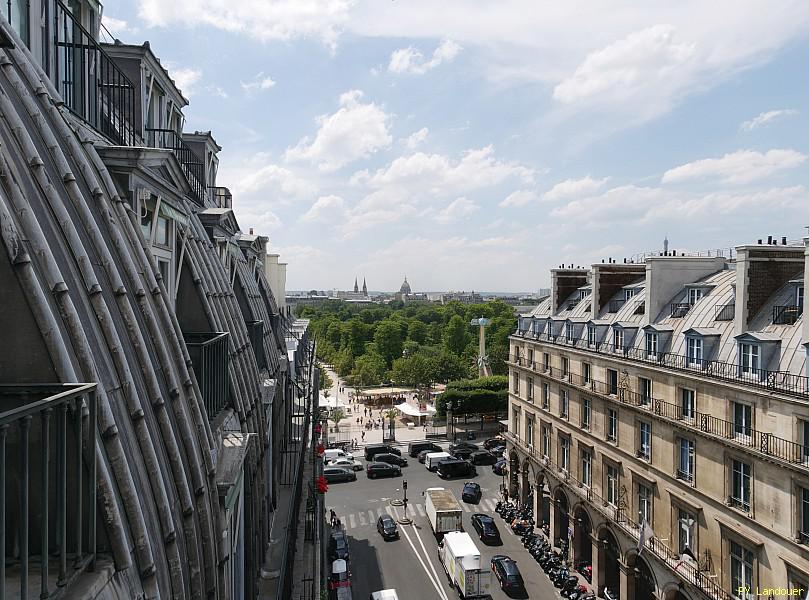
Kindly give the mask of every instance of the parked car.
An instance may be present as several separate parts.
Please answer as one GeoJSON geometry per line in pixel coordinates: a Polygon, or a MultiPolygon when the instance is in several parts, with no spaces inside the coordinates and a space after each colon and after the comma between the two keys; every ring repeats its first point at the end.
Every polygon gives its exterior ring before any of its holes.
{"type": "Polygon", "coordinates": [[[363,470],[364,468],[363,464],[359,460],[347,458],[339,458],[330,461],[326,463],[326,466],[331,467],[339,467],[349,469],[356,471],[363,470]]]}
{"type": "Polygon", "coordinates": [[[498,459],[495,455],[489,452],[484,450],[479,450],[481,451],[472,452],[468,458],[472,464],[479,465],[492,465],[496,463],[498,459]]]}
{"type": "Polygon", "coordinates": [[[349,549],[348,538],[344,528],[340,529],[332,530],[331,536],[329,540],[328,553],[330,560],[349,560],[349,549]]]}
{"type": "Polygon", "coordinates": [[[396,523],[391,516],[387,514],[382,514],[377,521],[377,530],[385,540],[398,538],[399,534],[396,523]]]}
{"type": "Polygon", "coordinates": [[[472,482],[465,482],[462,493],[462,501],[475,504],[480,502],[482,494],[481,487],[478,483],[472,482]]]}
{"type": "Polygon", "coordinates": [[[454,458],[447,458],[438,462],[436,470],[440,477],[445,478],[475,476],[477,475],[476,467],[467,461],[454,458]]]}
{"type": "Polygon", "coordinates": [[[507,462],[502,459],[497,461],[492,467],[494,474],[501,476],[505,475],[507,471],[507,462]]]}
{"type": "Polygon", "coordinates": [[[503,555],[494,555],[491,560],[491,564],[492,570],[500,583],[501,589],[509,595],[518,595],[522,596],[526,595],[524,582],[516,563],[510,557],[503,555]]]}
{"type": "Polygon", "coordinates": [[[494,447],[500,445],[505,445],[505,440],[500,436],[496,436],[488,439],[483,442],[483,446],[486,450],[490,450],[494,447]]]}
{"type": "Polygon", "coordinates": [[[408,462],[406,458],[389,453],[381,453],[375,455],[373,459],[375,463],[376,462],[386,463],[388,464],[400,466],[407,466],[408,462]]]}
{"type": "Polygon", "coordinates": [[[472,453],[477,451],[469,448],[462,447],[454,450],[450,453],[457,459],[466,460],[470,457],[472,453]]]}
{"type": "Polygon", "coordinates": [[[383,453],[389,453],[401,456],[401,451],[397,448],[389,444],[368,444],[364,450],[364,458],[369,461],[372,460],[375,455],[383,453]]]}
{"type": "Polygon", "coordinates": [[[411,442],[408,447],[408,452],[411,457],[417,457],[422,451],[426,450],[436,452],[442,451],[442,449],[439,445],[432,442],[411,442]]]}
{"type": "Polygon", "coordinates": [[[393,477],[401,475],[401,467],[380,462],[373,462],[368,465],[366,469],[366,474],[369,479],[373,479],[383,477],[393,477]]]}
{"type": "Polygon", "coordinates": [[[418,455],[418,462],[424,464],[426,459],[427,454],[434,452],[436,451],[431,449],[430,449],[427,449],[420,451],[418,455]]]}
{"type": "Polygon", "coordinates": [[[476,444],[469,442],[463,441],[459,441],[461,442],[456,442],[450,445],[448,452],[452,453],[457,450],[462,448],[466,448],[472,451],[476,451],[480,449],[476,444]]]}
{"type": "Polygon", "coordinates": [[[472,515],[471,521],[473,526],[480,538],[485,543],[495,543],[500,541],[500,534],[493,518],[485,514],[477,513],[472,515]]]}
{"type": "Polygon", "coordinates": [[[496,456],[501,457],[505,454],[506,448],[504,445],[497,445],[499,446],[495,446],[488,451],[492,453],[492,454],[496,456]]]}
{"type": "Polygon", "coordinates": [[[327,482],[332,483],[351,481],[356,481],[356,474],[347,468],[329,466],[324,468],[323,475],[327,482]]]}
{"type": "Polygon", "coordinates": [[[330,575],[328,585],[329,590],[335,590],[341,587],[350,587],[351,585],[350,574],[346,560],[340,559],[333,561],[330,575]]]}

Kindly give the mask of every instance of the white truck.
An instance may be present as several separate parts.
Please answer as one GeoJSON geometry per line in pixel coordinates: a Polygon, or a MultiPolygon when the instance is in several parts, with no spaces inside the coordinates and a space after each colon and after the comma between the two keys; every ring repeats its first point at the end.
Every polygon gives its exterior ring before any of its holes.
{"type": "Polygon", "coordinates": [[[454,586],[462,599],[471,598],[488,597],[492,590],[492,574],[489,569],[481,568],[481,556],[472,539],[467,532],[450,532],[445,535],[442,542],[439,546],[439,558],[447,574],[450,584],[454,586]]]}
{"type": "Polygon", "coordinates": [[[449,532],[460,531],[463,529],[462,522],[462,508],[450,490],[442,488],[430,488],[425,491],[425,503],[427,516],[429,520],[434,533],[438,537],[449,532]]]}
{"type": "Polygon", "coordinates": [[[430,471],[434,472],[437,470],[437,466],[440,461],[445,459],[452,458],[450,454],[446,452],[434,452],[426,454],[425,459],[425,467],[430,471]]]}

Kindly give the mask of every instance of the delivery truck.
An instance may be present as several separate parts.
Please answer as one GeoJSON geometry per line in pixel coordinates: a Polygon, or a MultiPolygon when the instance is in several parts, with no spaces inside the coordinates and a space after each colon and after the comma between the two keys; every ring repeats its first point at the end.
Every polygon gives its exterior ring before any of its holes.
{"type": "Polygon", "coordinates": [[[450,490],[442,488],[430,488],[425,491],[425,503],[427,515],[434,533],[438,537],[448,532],[459,531],[463,530],[462,521],[462,508],[450,490]]]}
{"type": "Polygon", "coordinates": [[[426,454],[425,460],[425,466],[429,471],[434,472],[437,470],[438,463],[442,460],[447,459],[452,457],[449,453],[445,452],[434,452],[426,454]]]}
{"type": "Polygon", "coordinates": [[[444,537],[438,548],[439,559],[444,568],[450,583],[458,592],[461,599],[488,597],[492,590],[492,574],[489,569],[481,568],[481,556],[469,534],[465,532],[448,532],[444,537]]]}

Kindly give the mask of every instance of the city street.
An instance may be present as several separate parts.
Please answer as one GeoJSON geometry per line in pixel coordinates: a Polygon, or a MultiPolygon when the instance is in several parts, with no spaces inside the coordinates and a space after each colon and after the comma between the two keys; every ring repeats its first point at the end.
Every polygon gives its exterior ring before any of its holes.
{"type": "MultiPolygon", "coordinates": [[[[445,481],[429,471],[414,458],[407,457],[409,465],[403,468],[403,478],[370,480],[360,471],[356,482],[330,484],[326,499],[327,510],[333,508],[345,527],[349,538],[353,587],[353,598],[365,600],[372,591],[395,587],[401,600],[420,600],[425,599],[454,600],[458,595],[448,584],[447,578],[437,556],[437,544],[425,512],[422,491],[429,487],[444,487],[452,490],[459,502],[465,478],[445,481]],[[399,525],[400,539],[386,542],[376,531],[376,518],[386,512],[396,518],[403,516],[403,508],[389,505],[391,499],[402,497],[402,479],[408,480],[408,516],[414,520],[413,525],[399,525]]],[[[490,466],[478,466],[478,476],[473,479],[484,489],[480,505],[461,504],[464,509],[464,528],[471,536],[481,553],[483,567],[490,568],[490,558],[496,554],[507,554],[517,561],[524,579],[529,598],[559,599],[555,589],[533,559],[494,511],[502,479],[492,473],[490,466]],[[479,539],[469,520],[475,511],[494,515],[503,543],[499,546],[486,546],[479,539]]],[[[493,599],[508,598],[499,588],[493,575],[493,599]]],[[[361,450],[354,454],[365,464],[361,450]]],[[[406,457],[406,446],[402,446],[402,455],[406,457]]]]}

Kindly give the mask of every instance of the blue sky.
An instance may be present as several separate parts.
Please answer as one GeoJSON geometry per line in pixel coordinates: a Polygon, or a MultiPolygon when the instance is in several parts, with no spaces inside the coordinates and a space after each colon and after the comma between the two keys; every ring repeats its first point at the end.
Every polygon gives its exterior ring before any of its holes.
{"type": "Polygon", "coordinates": [[[801,239],[809,222],[809,81],[804,74],[809,52],[809,3],[796,1],[566,2],[455,0],[109,0],[104,10],[106,28],[127,44],[148,40],[189,100],[186,130],[211,130],[221,146],[219,183],[231,188],[240,226],[270,236],[272,250],[289,263],[287,289],[345,289],[364,276],[372,290],[397,290],[405,273],[415,290],[533,291],[549,284],[549,269],[563,262],[583,265],[660,248],[665,234],[675,249],[690,250],[729,247],[771,235],[801,239]]]}

